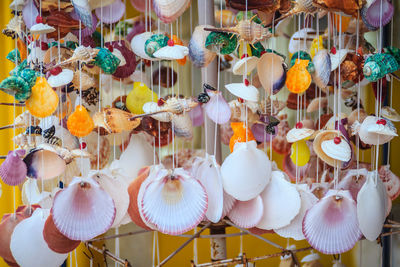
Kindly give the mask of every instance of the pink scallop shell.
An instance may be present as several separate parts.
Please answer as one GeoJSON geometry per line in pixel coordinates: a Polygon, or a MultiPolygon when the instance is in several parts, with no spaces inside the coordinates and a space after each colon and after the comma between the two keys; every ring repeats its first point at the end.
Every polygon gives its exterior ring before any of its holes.
{"type": "Polygon", "coordinates": [[[392,19],[394,14],[394,8],[392,4],[387,0],[375,0],[367,9],[365,18],[369,24],[376,28],[387,25],[392,19]]]}
{"type": "Polygon", "coordinates": [[[114,3],[113,3],[102,8],[97,8],[95,9],[95,13],[98,19],[104,23],[109,24],[115,23],[122,19],[125,13],[126,8],[124,3],[120,0],[115,0],[114,3]]]}
{"type": "MultiPolygon", "coordinates": [[[[81,34],[82,38],[89,36],[91,36],[96,30],[98,21],[97,17],[93,14],[91,14],[92,18],[92,27],[86,27],[81,30],[81,34]]],[[[70,13],[71,17],[76,20],[79,20],[79,15],[74,12],[76,11],[74,11],[70,13]]],[[[79,38],[79,30],[72,30],[72,33],[79,38]]]]}
{"type": "Polygon", "coordinates": [[[248,201],[236,201],[236,203],[231,210],[228,215],[232,222],[237,225],[244,228],[249,228],[254,227],[258,224],[261,219],[263,215],[263,202],[260,196],[257,197],[248,201]]]}
{"type": "Polygon", "coordinates": [[[209,95],[210,95],[210,99],[208,103],[204,105],[204,108],[208,117],[214,122],[218,124],[222,124],[226,123],[230,120],[231,114],[231,110],[228,104],[222,95],[221,92],[210,92],[209,95]]]}
{"type": "Polygon", "coordinates": [[[7,156],[5,160],[0,167],[0,176],[4,183],[11,186],[15,186],[23,182],[26,177],[27,173],[27,167],[24,161],[20,157],[25,154],[25,150],[16,150],[14,151],[9,151],[7,156]]]}

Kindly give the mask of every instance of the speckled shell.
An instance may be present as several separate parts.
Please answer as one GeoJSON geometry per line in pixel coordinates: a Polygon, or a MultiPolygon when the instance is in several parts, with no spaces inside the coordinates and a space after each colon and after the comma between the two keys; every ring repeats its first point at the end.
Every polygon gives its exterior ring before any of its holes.
{"type": "Polygon", "coordinates": [[[399,69],[399,65],[398,63],[392,55],[388,54],[380,53],[382,54],[375,54],[366,59],[364,66],[363,71],[365,78],[371,82],[373,82],[385,77],[386,74],[392,73],[398,70],[399,69]]]}

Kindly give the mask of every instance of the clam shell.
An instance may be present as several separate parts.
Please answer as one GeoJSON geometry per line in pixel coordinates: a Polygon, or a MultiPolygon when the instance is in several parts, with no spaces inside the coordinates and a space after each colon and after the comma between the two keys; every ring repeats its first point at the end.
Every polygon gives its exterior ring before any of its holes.
{"type": "Polygon", "coordinates": [[[23,19],[26,26],[29,30],[35,23],[36,25],[36,18],[39,14],[38,8],[35,5],[33,1],[34,0],[27,0],[25,4],[22,11],[23,19]]]}
{"type": "Polygon", "coordinates": [[[280,89],[284,86],[286,78],[286,71],[283,65],[284,59],[280,56],[274,53],[264,53],[261,57],[257,64],[257,68],[259,80],[261,84],[267,93],[271,94],[275,94],[280,91],[280,89]]]}
{"type": "Polygon", "coordinates": [[[141,203],[140,208],[145,218],[151,223],[155,225],[160,232],[172,235],[179,235],[195,227],[202,219],[207,209],[207,195],[203,187],[200,182],[190,176],[189,173],[180,168],[178,168],[171,174],[163,168],[157,178],[150,182],[145,189],[141,199],[138,198],[138,202],[141,203]]]}
{"type": "Polygon", "coordinates": [[[193,32],[188,46],[189,50],[189,58],[196,67],[201,68],[206,67],[216,57],[216,53],[206,48],[205,45],[206,39],[209,33],[204,30],[204,28],[208,28],[213,26],[207,25],[200,25],[195,28],[193,32]]]}
{"type": "Polygon", "coordinates": [[[55,225],[60,232],[71,240],[88,240],[106,232],[110,228],[114,221],[116,213],[114,202],[110,195],[100,187],[98,183],[91,178],[84,179],[76,177],[67,188],[63,189],[56,194],[51,211],[53,216],[53,220],[55,225]]]}
{"type": "Polygon", "coordinates": [[[320,88],[324,88],[328,85],[331,71],[331,59],[327,50],[323,49],[324,50],[319,50],[317,54],[314,56],[313,61],[315,67],[315,71],[312,75],[314,81],[316,85],[320,88]]]}
{"type": "MultiPolygon", "coordinates": [[[[341,139],[341,143],[339,144],[346,142],[347,144],[348,145],[344,144],[343,147],[346,148],[346,152],[349,145],[350,146],[347,142],[341,135],[339,131],[333,130],[326,130],[318,133],[315,138],[313,144],[313,148],[318,157],[331,166],[337,166],[340,162],[339,158],[344,159],[348,157],[347,151],[344,155],[343,155],[337,151],[333,151],[329,149],[329,155],[327,155],[325,151],[328,151],[326,148],[322,150],[322,143],[326,140],[332,140],[336,137],[340,137],[341,139]],[[335,155],[336,159],[331,157],[335,155]]],[[[332,149],[334,148],[336,144],[331,144],[332,149]]],[[[327,145],[331,143],[325,143],[327,145]]]]}
{"type": "Polygon", "coordinates": [[[373,241],[380,235],[386,216],[387,195],[386,190],[381,180],[377,175],[375,171],[368,173],[366,181],[359,192],[357,196],[357,216],[360,229],[363,234],[368,240],[373,241]]]}
{"type": "Polygon", "coordinates": [[[246,228],[250,228],[256,226],[262,218],[263,214],[263,202],[261,197],[257,196],[256,198],[246,201],[236,201],[233,207],[230,211],[228,215],[229,218],[232,222],[240,227],[246,228]]]}
{"type": "Polygon", "coordinates": [[[314,98],[310,103],[307,108],[307,113],[311,113],[312,112],[317,111],[321,108],[326,108],[328,105],[328,99],[325,97],[317,97],[319,98],[314,98]]]}
{"type": "Polygon", "coordinates": [[[190,139],[193,137],[193,127],[191,119],[188,112],[187,114],[186,112],[180,115],[174,115],[172,119],[172,124],[174,132],[177,137],[181,137],[185,138],[190,139]]]}
{"type": "Polygon", "coordinates": [[[297,186],[297,189],[300,195],[301,203],[300,211],[296,216],[290,223],[289,225],[278,229],[273,230],[279,235],[286,238],[292,238],[295,240],[301,240],[305,239],[304,235],[302,231],[302,225],[303,219],[308,209],[309,209],[318,202],[318,198],[308,189],[308,185],[302,184],[297,186]]]}
{"type": "Polygon", "coordinates": [[[43,236],[43,231],[46,220],[49,215],[49,210],[37,208],[30,217],[20,222],[15,228],[11,237],[10,248],[14,258],[19,266],[23,267],[60,266],[67,258],[68,254],[60,254],[53,251],[49,248],[43,236]]]}
{"type": "Polygon", "coordinates": [[[103,7],[97,8],[95,9],[95,13],[98,18],[98,19],[107,24],[110,24],[115,23],[122,19],[122,18],[125,13],[126,7],[124,2],[120,0],[115,0],[110,4],[103,7]]]}
{"type": "Polygon", "coordinates": [[[348,51],[347,49],[338,49],[335,54],[330,53],[331,68],[331,72],[332,72],[338,68],[340,64],[344,61],[347,55],[348,51]]]}
{"type": "Polygon", "coordinates": [[[247,73],[249,73],[256,68],[259,60],[259,58],[254,56],[250,56],[252,57],[245,57],[236,62],[232,69],[233,74],[238,75],[244,75],[247,73]]]}
{"type": "Polygon", "coordinates": [[[398,114],[396,110],[388,106],[386,106],[381,108],[381,116],[391,121],[398,122],[400,121],[400,114],[398,114]]]}
{"type": "Polygon", "coordinates": [[[356,214],[357,210],[355,201],[353,200],[349,191],[329,190],[327,194],[311,208],[307,211],[303,221],[303,232],[310,245],[317,250],[325,254],[336,254],[343,253],[353,248],[357,241],[361,238],[362,234],[359,228],[356,214]]]}
{"type": "MultiPolygon", "coordinates": [[[[396,131],[394,127],[389,126],[389,121],[384,125],[380,124],[379,126],[376,122],[378,121],[378,117],[372,116],[367,116],[362,123],[358,131],[359,136],[361,141],[367,144],[374,145],[378,145],[386,143],[390,141],[393,137],[397,136],[396,131]]],[[[355,128],[354,124],[352,128],[355,128]]]]}
{"type": "Polygon", "coordinates": [[[22,202],[26,205],[38,204],[42,207],[45,208],[50,208],[52,204],[52,194],[49,192],[44,191],[40,192],[37,184],[37,180],[35,179],[28,178],[22,187],[21,194],[22,202]],[[47,204],[50,204],[49,207],[47,207],[47,204]]]}
{"type": "Polygon", "coordinates": [[[120,133],[124,131],[131,131],[137,127],[138,127],[140,123],[140,119],[130,120],[133,114],[129,112],[127,112],[117,108],[105,108],[104,111],[105,118],[107,126],[110,128],[112,133],[120,133]]]}
{"type": "Polygon", "coordinates": [[[264,207],[264,211],[262,219],[257,225],[257,227],[265,230],[278,229],[289,225],[292,220],[299,214],[301,205],[300,195],[295,186],[286,180],[283,172],[279,171],[272,171],[271,180],[264,190],[260,195],[263,201],[264,207]]]}
{"type": "Polygon", "coordinates": [[[264,152],[256,148],[256,141],[250,141],[248,142],[239,142],[235,144],[233,152],[226,158],[221,167],[222,178],[225,191],[236,199],[243,201],[247,201],[255,197],[262,192],[269,182],[271,177],[271,163],[264,152]]]}
{"type": "Polygon", "coordinates": [[[338,144],[335,143],[333,139],[321,141],[321,148],[322,150],[327,156],[339,161],[348,162],[351,158],[351,152],[352,154],[351,148],[348,142],[343,138],[341,138],[341,142],[338,144]]]}
{"type": "Polygon", "coordinates": [[[187,56],[189,52],[188,48],[185,46],[179,45],[175,45],[171,46],[167,45],[167,46],[161,48],[154,52],[153,56],[160,59],[165,60],[177,60],[185,58],[185,56],[187,56]]]}
{"type": "Polygon", "coordinates": [[[352,196],[355,201],[357,201],[357,196],[361,188],[365,182],[367,174],[368,174],[368,170],[364,168],[360,169],[349,169],[341,179],[337,186],[337,189],[348,190],[352,196]]]}
{"type": "Polygon", "coordinates": [[[30,28],[30,33],[33,34],[40,34],[38,35],[50,33],[55,31],[56,29],[53,27],[47,24],[39,23],[35,24],[30,28]]]}
{"type": "Polygon", "coordinates": [[[287,132],[286,137],[287,142],[292,143],[308,138],[314,133],[314,130],[303,127],[304,128],[293,128],[287,132]]]}
{"type": "Polygon", "coordinates": [[[66,169],[66,164],[64,160],[54,151],[45,149],[37,149],[32,151],[25,156],[24,161],[27,167],[27,176],[31,178],[37,179],[41,179],[46,180],[54,178],[62,174],[66,169]]]}
{"type": "Polygon", "coordinates": [[[5,161],[1,164],[0,169],[0,176],[3,182],[8,185],[14,186],[19,184],[23,182],[26,177],[27,173],[27,167],[24,161],[20,157],[25,155],[25,150],[17,150],[13,151],[9,151],[5,161]]]}
{"type": "Polygon", "coordinates": [[[190,4],[190,0],[153,0],[153,8],[158,18],[165,23],[171,23],[175,21],[178,17],[182,15],[189,6],[190,4]]]}
{"type": "Polygon", "coordinates": [[[147,55],[145,51],[145,45],[146,41],[154,34],[151,32],[146,32],[138,34],[132,38],[131,43],[131,47],[133,52],[138,56],[144,59],[150,60],[154,60],[154,59],[147,55]]]}
{"type": "Polygon", "coordinates": [[[315,32],[315,30],[311,28],[304,28],[294,33],[291,37],[289,43],[288,51],[292,54],[299,51],[308,51],[310,46],[311,46],[312,41],[308,40],[304,41],[305,38],[309,38],[314,36],[310,34],[307,33],[310,32],[315,32]]]}
{"type": "Polygon", "coordinates": [[[74,75],[73,71],[68,69],[63,69],[62,72],[57,75],[52,75],[48,78],[48,82],[51,87],[58,87],[69,84],[71,82],[72,82],[74,75]]]}
{"type": "Polygon", "coordinates": [[[247,86],[243,83],[233,83],[229,84],[226,84],[225,87],[229,92],[235,96],[243,99],[248,101],[257,102],[259,97],[259,92],[257,88],[252,85],[247,86]]]}

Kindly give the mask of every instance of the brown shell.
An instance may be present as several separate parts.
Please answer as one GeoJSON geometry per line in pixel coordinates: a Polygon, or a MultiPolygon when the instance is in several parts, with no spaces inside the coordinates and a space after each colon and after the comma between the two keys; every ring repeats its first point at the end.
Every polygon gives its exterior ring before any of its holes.
{"type": "Polygon", "coordinates": [[[290,129],[287,120],[281,120],[279,124],[278,125],[278,132],[274,139],[272,143],[272,147],[275,152],[280,154],[284,154],[285,155],[289,153],[291,148],[291,144],[287,142],[287,140],[286,136],[290,129]]]}
{"type": "Polygon", "coordinates": [[[140,123],[140,119],[136,119],[131,121],[130,119],[134,114],[115,108],[108,108],[104,109],[104,111],[105,116],[107,125],[108,125],[113,133],[120,133],[123,131],[130,131],[136,128],[140,123]]]}
{"type": "MultiPolygon", "coordinates": [[[[44,22],[53,27],[56,28],[56,31],[47,34],[48,39],[49,38],[53,38],[57,40],[60,38],[64,38],[71,30],[79,30],[80,28],[79,21],[72,18],[69,14],[64,11],[60,10],[61,11],[55,10],[50,12],[50,15],[46,17],[44,22]],[[58,28],[59,30],[59,35],[58,32],[58,28]]],[[[81,29],[84,29],[85,27],[82,23],[81,25],[81,29]]]]}
{"type": "Polygon", "coordinates": [[[147,116],[142,118],[141,122],[139,127],[134,130],[141,131],[143,131],[154,137],[154,145],[158,147],[161,147],[169,144],[172,140],[173,135],[171,122],[162,122],[154,119],[151,117],[147,116]]]}
{"type": "Polygon", "coordinates": [[[226,6],[235,9],[242,11],[251,10],[255,9],[264,11],[273,12],[277,10],[281,9],[284,11],[290,9],[290,5],[291,5],[289,0],[235,0],[226,0],[226,6]],[[247,7],[246,9],[246,5],[247,3],[247,7]]]}
{"type": "MultiPolygon", "coordinates": [[[[52,62],[54,63],[58,61],[58,46],[53,46],[47,50],[44,56],[43,60],[46,65],[52,62]]],[[[64,61],[70,58],[73,54],[73,53],[72,49],[64,47],[60,47],[60,62],[64,61]]]]}
{"type": "MultiPolygon", "coordinates": [[[[307,108],[311,101],[313,99],[318,96],[319,96],[319,92],[318,91],[316,96],[315,88],[315,84],[311,84],[311,85],[306,91],[304,95],[303,93],[302,100],[299,101],[302,101],[301,105],[302,109],[303,109],[307,108]]],[[[297,94],[293,93],[290,93],[288,96],[287,102],[286,103],[287,107],[296,111],[298,105],[300,107],[300,102],[297,106],[297,94]]],[[[323,92],[321,92],[321,97],[324,97],[326,94],[323,92]]]]}
{"type": "Polygon", "coordinates": [[[141,218],[138,207],[138,202],[137,200],[139,191],[141,186],[143,182],[148,176],[150,172],[150,167],[145,167],[140,170],[139,169],[138,177],[130,183],[129,187],[128,188],[128,192],[130,200],[128,208],[128,213],[133,222],[140,227],[145,229],[148,230],[153,230],[147,226],[143,221],[141,218]]]}
{"type": "Polygon", "coordinates": [[[57,253],[63,254],[64,253],[68,253],[72,251],[79,246],[79,245],[81,241],[72,240],[62,234],[56,227],[52,218],[52,215],[50,214],[45,223],[43,231],[43,237],[47,244],[49,248],[53,251],[57,253]]]}
{"type": "Polygon", "coordinates": [[[49,14],[49,12],[54,11],[60,9],[66,12],[72,12],[73,10],[73,6],[71,2],[67,0],[60,0],[62,1],[54,0],[36,0],[34,1],[37,7],[41,6],[42,11],[42,15],[45,16],[49,14]]]}
{"type": "Polygon", "coordinates": [[[82,91],[83,91],[87,90],[93,87],[98,88],[98,84],[97,79],[96,79],[91,75],[84,71],[81,71],[81,74],[79,71],[75,71],[74,74],[72,82],[74,87],[75,88],[79,90],[80,87],[82,91]]]}
{"type": "Polygon", "coordinates": [[[358,10],[360,10],[365,3],[365,0],[339,0],[341,1],[335,0],[313,0],[314,4],[319,7],[326,10],[331,11],[341,11],[347,14],[352,15],[356,15],[358,10]]]}

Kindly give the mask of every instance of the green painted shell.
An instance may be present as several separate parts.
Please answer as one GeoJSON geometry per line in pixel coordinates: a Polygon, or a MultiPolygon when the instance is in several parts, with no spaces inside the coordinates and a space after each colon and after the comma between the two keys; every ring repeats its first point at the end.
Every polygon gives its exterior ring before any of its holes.
{"type": "MultiPolygon", "coordinates": [[[[245,20],[246,19],[245,12],[243,11],[239,11],[236,16],[237,21],[245,20]]],[[[261,24],[262,22],[262,20],[257,16],[253,18],[253,21],[258,24],[261,24]]],[[[255,14],[256,16],[256,14],[250,11],[247,11],[247,19],[251,19],[255,14]]]]}
{"type": "Polygon", "coordinates": [[[95,59],[94,64],[98,66],[102,69],[104,73],[108,74],[112,74],[115,72],[121,61],[121,60],[111,53],[108,49],[104,48],[100,48],[100,49],[95,59]]]}
{"type": "Polygon", "coordinates": [[[25,80],[28,84],[31,89],[34,85],[38,76],[40,76],[40,73],[28,68],[25,69],[23,69],[18,76],[25,80]]]}
{"type": "Polygon", "coordinates": [[[312,62],[312,58],[311,57],[307,52],[303,51],[299,51],[295,53],[294,53],[291,58],[290,63],[290,67],[291,67],[296,63],[296,59],[309,60],[311,62],[312,62]]]}
{"type": "Polygon", "coordinates": [[[145,51],[147,55],[153,58],[154,58],[153,54],[159,49],[163,47],[167,46],[169,38],[163,34],[153,34],[145,43],[145,51]]]}
{"type": "Polygon", "coordinates": [[[31,93],[31,88],[27,82],[22,78],[18,76],[9,76],[0,83],[0,90],[4,91],[6,93],[14,96],[17,101],[25,101],[30,97],[31,93]]]}
{"type": "Polygon", "coordinates": [[[395,58],[391,55],[389,54],[382,53],[378,54],[375,54],[366,59],[363,69],[363,71],[365,78],[371,82],[374,82],[384,77],[388,74],[396,71],[399,69],[399,65],[395,58]]]}
{"type": "Polygon", "coordinates": [[[205,47],[210,50],[224,55],[234,52],[238,44],[238,39],[236,35],[231,33],[219,32],[212,32],[206,37],[205,47]]]}
{"type": "Polygon", "coordinates": [[[6,57],[9,60],[14,63],[19,64],[21,63],[21,58],[19,50],[16,48],[11,51],[10,51],[6,57]]]}
{"type": "Polygon", "coordinates": [[[396,47],[387,47],[383,49],[386,54],[389,54],[393,56],[399,65],[400,63],[400,49],[396,47]]]}
{"type": "Polygon", "coordinates": [[[261,57],[261,53],[266,50],[265,49],[264,46],[260,43],[262,42],[257,42],[250,46],[251,48],[252,56],[261,57]]]}

